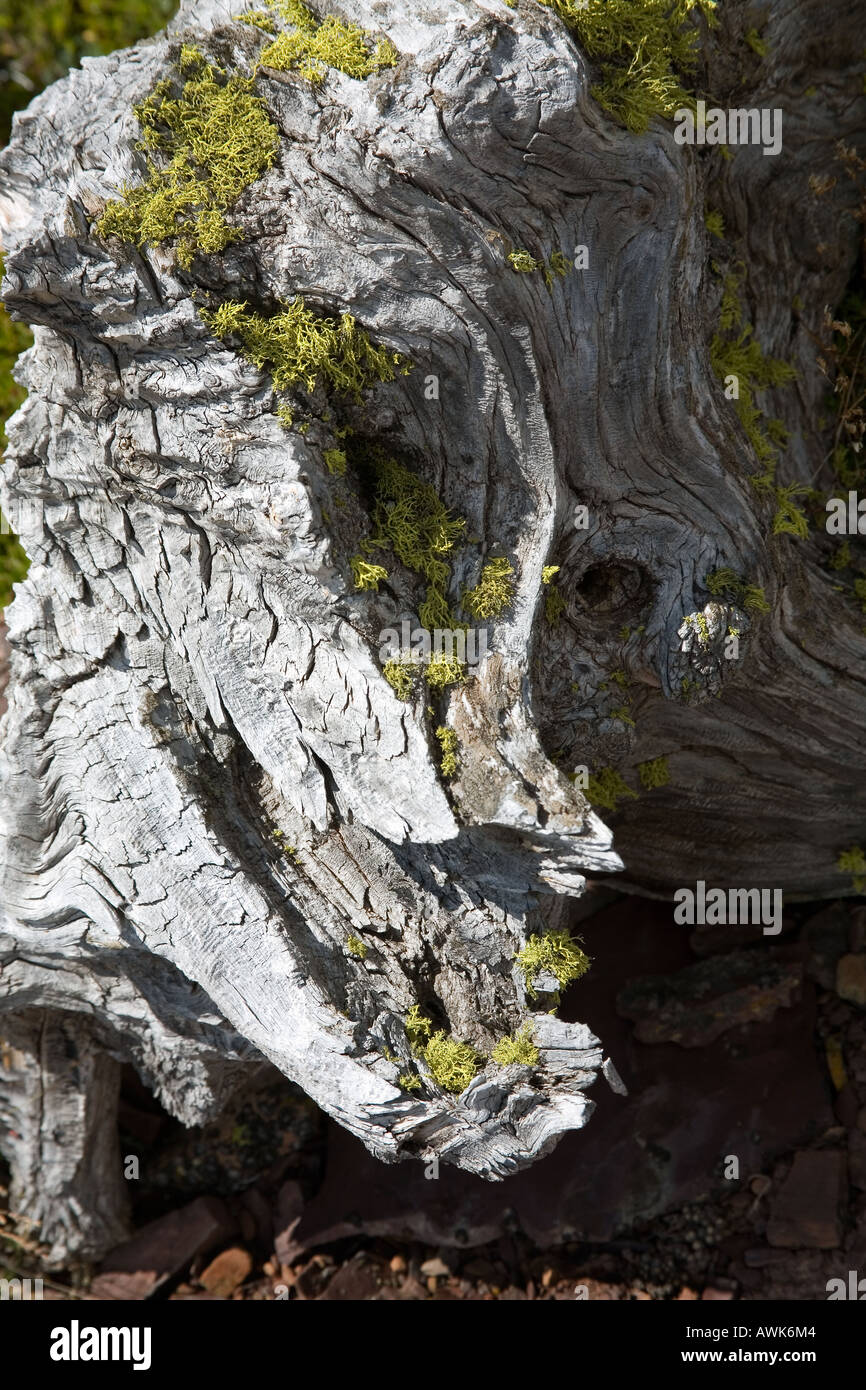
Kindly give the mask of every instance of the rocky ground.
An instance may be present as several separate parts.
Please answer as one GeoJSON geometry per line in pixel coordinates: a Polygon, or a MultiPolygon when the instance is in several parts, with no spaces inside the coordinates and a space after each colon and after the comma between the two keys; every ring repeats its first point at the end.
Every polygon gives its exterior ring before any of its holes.
{"type": "Polygon", "coordinates": [[[445,1167],[434,1178],[419,1164],[381,1165],[284,1080],[272,1074],[210,1128],[187,1132],[168,1117],[130,1071],[121,1108],[121,1151],[129,1166],[136,1234],[95,1269],[43,1270],[38,1246],[9,1210],[0,1211],[0,1262],[12,1273],[43,1274],[53,1298],[412,1300],[437,1299],[827,1299],[827,1280],[866,1270],[866,905],[858,899],[792,908],[778,937],[750,927],[675,927],[670,905],[613,893],[597,887],[578,905],[579,929],[594,963],[590,974],[567,994],[563,1015],[581,1017],[600,1034],[630,1089],[628,1098],[597,1092],[598,1108],[585,1131],[568,1136],[550,1158],[503,1184],[488,1184],[445,1167]]]}

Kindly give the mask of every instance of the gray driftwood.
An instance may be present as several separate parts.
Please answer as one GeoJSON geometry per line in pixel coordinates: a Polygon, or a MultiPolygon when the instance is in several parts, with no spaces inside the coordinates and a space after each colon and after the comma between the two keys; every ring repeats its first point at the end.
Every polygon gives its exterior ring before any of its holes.
{"type": "MultiPolygon", "coordinates": [[[[549,995],[529,998],[513,958],[531,931],[563,922],[587,875],[618,869],[650,892],[705,879],[812,894],[838,892],[837,853],[860,837],[866,794],[862,623],[838,598],[808,543],[768,538],[767,506],[750,486],[751,448],[710,366],[708,347],[719,304],[703,217],[708,172],[727,225],[746,241],[744,297],[764,349],[800,367],[798,387],[775,392],[771,408],[794,432],[780,480],[812,480],[827,448],[814,423],[824,390],[806,328],[841,297],[858,245],[846,182],[810,203],[807,181],[863,116],[850,94],[855,5],[775,0],[765,32],[771,53],[734,104],[784,106],[784,153],[774,160],[746,147],[727,168],[675,143],[669,122],[637,138],[613,123],[593,100],[588,62],[550,10],[531,4],[342,0],[341,13],[394,40],[402,62],[362,84],[333,72],[317,90],[290,75],[262,74],[258,85],[283,136],[279,159],[232,213],[244,240],[182,272],[169,247],[136,252],[95,235],[92,221],[121,183],[142,177],[133,107],[169,68],[181,30],[244,69],[258,40],[232,19],[245,5],[191,0],[167,35],[83,67],[31,103],[0,162],[6,305],[37,334],[19,369],[30,396],[11,424],[1,497],[34,561],[10,611],[12,674],[1,740],[5,869],[0,946],[0,1030],[7,1040],[0,1139],[13,1164],[16,1206],[40,1224],[55,1258],[102,1252],[123,1231],[125,1204],[114,1117],[119,1061],[130,1061],[174,1116],[200,1124],[267,1058],[384,1160],[439,1158],[493,1179],[531,1163],[587,1118],[604,1050],[587,1028],[548,1017],[549,995]],[[363,511],[359,491],[322,468],[323,433],[282,430],[268,378],[207,332],[194,299],[237,297],[265,307],[301,291],[320,312],[350,310],[375,339],[411,356],[415,372],[372,392],[356,425],[401,452],[518,572],[515,605],[489,632],[491,655],[435,714],[458,732],[462,767],[446,790],[424,705],[397,700],[376,657],[381,629],[415,615],[416,592],[398,573],[379,595],[354,592],[347,562],[363,511]],[[541,1068],[487,1066],[464,1094],[402,1091],[396,1078],[412,1061],[402,1021],[413,1003],[483,1051],[531,1017],[541,1068]],[[772,612],[758,621],[741,613],[742,658],[729,662],[691,642],[682,618],[707,606],[706,573],[726,565],[764,587],[772,612]],[[667,754],[672,782],[626,806],[613,835],[566,775],[576,765],[630,767],[667,754]],[[590,266],[554,283],[510,269],[508,250],[567,250],[587,245],[590,266]],[[632,682],[634,731],[612,717],[602,682],[621,668],[632,682]],[[561,621],[544,621],[544,565],[560,565],[561,621]],[[683,677],[711,699],[682,703],[683,677]],[[346,952],[350,933],[369,945],[363,961],[346,952]],[[589,529],[574,527],[575,504],[588,506],[589,529]],[[425,399],[428,375],[439,377],[439,400],[425,399]]],[[[720,45],[708,60],[709,81],[733,86],[720,45]]],[[[456,571],[453,593],[477,579],[477,559],[456,571]]],[[[708,614],[724,633],[732,609],[708,614]]]]}

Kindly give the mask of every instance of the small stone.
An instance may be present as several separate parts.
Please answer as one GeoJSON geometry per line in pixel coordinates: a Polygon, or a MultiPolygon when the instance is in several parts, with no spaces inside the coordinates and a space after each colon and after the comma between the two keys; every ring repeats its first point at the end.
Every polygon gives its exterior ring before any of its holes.
{"type": "Polygon", "coordinates": [[[733,1299],[733,1292],[730,1290],[717,1288],[712,1286],[707,1286],[703,1291],[701,1297],[701,1301],[727,1301],[733,1299]]]}
{"type": "Polygon", "coordinates": [[[866,1008],[866,953],[850,953],[842,956],[838,962],[836,972],[836,992],[840,997],[862,1008],[866,1008]]]}
{"type": "Polygon", "coordinates": [[[846,1194],[845,1155],[836,1150],[822,1150],[817,1152],[803,1151],[796,1153],[791,1169],[773,1203],[767,1227],[767,1239],[770,1246],[791,1249],[834,1249],[841,1243],[840,1207],[846,1194]]]}
{"type": "Polygon", "coordinates": [[[248,1278],[253,1266],[253,1261],[248,1251],[239,1246],[233,1246],[221,1252],[199,1276],[199,1282],[208,1292],[221,1297],[229,1297],[248,1278]]]}
{"type": "Polygon", "coordinates": [[[692,1301],[698,1299],[698,1294],[686,1285],[681,1290],[677,1297],[677,1301],[692,1301]]]}

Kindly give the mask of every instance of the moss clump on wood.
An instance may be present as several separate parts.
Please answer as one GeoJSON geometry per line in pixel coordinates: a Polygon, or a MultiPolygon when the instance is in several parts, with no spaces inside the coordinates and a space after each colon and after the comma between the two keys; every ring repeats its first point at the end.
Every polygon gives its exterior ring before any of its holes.
{"type": "Polygon", "coordinates": [[[253,79],[213,66],[197,48],[183,45],[175,76],[162,79],[145,101],[134,108],[143,133],[138,148],[158,156],[162,163],[149,158],[146,181],[136,186],[124,185],[121,200],[110,202],[96,225],[99,233],[140,247],[176,240],[179,265],[188,270],[196,252],[216,253],[243,235],[225,217],[245,189],[253,183],[274,163],[280,136],[261,99],[253,94],[253,79]]]}
{"type": "Polygon", "coordinates": [[[442,1089],[457,1093],[465,1089],[477,1073],[483,1059],[471,1045],[449,1037],[442,1029],[432,1033],[432,1021],[421,1013],[420,1007],[416,1004],[411,1007],[405,1021],[406,1032],[413,1052],[425,1062],[433,1079],[442,1089]]]}
{"type": "Polygon", "coordinates": [[[307,307],[301,295],[289,301],[283,301],[281,311],[268,317],[247,310],[247,302],[226,301],[212,311],[200,310],[202,317],[216,337],[223,339],[234,337],[240,340],[242,354],[261,369],[269,369],[275,390],[286,391],[300,385],[312,392],[319,383],[360,401],[362,391],[378,383],[392,381],[397,373],[408,374],[412,364],[398,352],[376,346],[350,313],[343,313],[338,320],[318,315],[307,307]]]}
{"type": "Polygon", "coordinates": [[[506,1066],[515,1063],[531,1066],[537,1066],[540,1054],[532,1039],[531,1025],[527,1024],[513,1035],[504,1037],[497,1042],[491,1055],[493,1061],[502,1066],[506,1066]]]}
{"type": "Polygon", "coordinates": [[[839,872],[853,875],[852,886],[855,892],[860,893],[866,892],[866,854],[861,846],[853,846],[849,849],[841,853],[837,860],[836,866],[839,872]]]}
{"type": "Polygon", "coordinates": [[[588,780],[586,791],[587,798],[593,806],[616,812],[618,801],[625,798],[638,799],[638,793],[628,786],[619,773],[611,767],[605,767],[596,775],[591,775],[588,780]]]}
{"type": "Polygon", "coordinates": [[[465,533],[466,524],[463,518],[453,516],[431,485],[418,477],[378,446],[368,446],[357,459],[361,472],[367,475],[372,495],[373,536],[362,543],[362,549],[369,553],[384,548],[390,549],[404,566],[427,582],[425,599],[419,607],[419,616],[424,628],[445,630],[459,627],[451,611],[446,594],[451,575],[451,554],[465,533]]]}
{"type": "Polygon", "coordinates": [[[529,937],[525,945],[515,958],[524,974],[528,993],[531,998],[537,997],[532,982],[539,974],[549,973],[555,976],[561,988],[582,977],[590,967],[590,959],[566,930],[548,931],[542,935],[534,934],[529,937]]]}
{"type": "Polygon", "coordinates": [[[698,13],[710,24],[716,24],[714,0],[540,0],[558,15],[600,70],[600,81],[591,91],[601,106],[634,133],[643,133],[654,116],[672,118],[678,108],[694,107],[694,99],[681,82],[697,65],[699,31],[691,19],[698,13]]]}
{"type": "MultiPolygon", "coordinates": [[[[5,422],[24,400],[26,393],[12,378],[12,369],[18,356],[33,343],[32,334],[26,326],[12,320],[0,302],[0,457],[5,449],[7,441],[3,427],[5,422]]],[[[6,608],[13,598],[12,585],[24,579],[29,567],[29,560],[17,537],[6,529],[5,519],[0,513],[0,609],[6,608]]],[[[0,256],[0,280],[3,273],[3,260],[0,256]]]]}
{"type": "Polygon", "coordinates": [[[471,1045],[452,1038],[440,1030],[433,1034],[423,1051],[424,1060],[434,1080],[442,1089],[457,1094],[465,1090],[477,1073],[483,1060],[471,1045]]]}
{"type": "Polygon", "coordinates": [[[661,756],[655,759],[646,761],[638,765],[638,772],[642,786],[647,790],[651,790],[667,785],[670,780],[670,774],[667,757],[661,756]]]}
{"type": "MultiPolygon", "coordinates": [[[[270,9],[293,28],[289,31],[280,32],[260,53],[259,64],[280,71],[293,71],[314,86],[324,82],[328,68],[334,68],[352,78],[362,80],[380,70],[395,66],[400,54],[388,38],[374,42],[362,28],[330,14],[319,20],[310,8],[298,0],[275,0],[270,9]]],[[[266,27],[261,21],[262,11],[255,11],[242,18],[262,29],[266,27]]]]}
{"type": "Polygon", "coordinates": [[[704,581],[707,590],[712,596],[726,600],[750,611],[766,613],[771,610],[762,587],[750,584],[727,566],[708,573],[704,581]]]}
{"type": "Polygon", "coordinates": [[[415,677],[418,670],[418,663],[408,658],[395,658],[387,661],[383,668],[383,675],[401,700],[406,700],[410,698],[415,677]]]}
{"type": "Polygon", "coordinates": [[[505,557],[496,557],[483,566],[478,584],[471,590],[465,591],[461,601],[463,609],[475,619],[484,619],[499,616],[512,603],[514,592],[514,584],[512,578],[515,572],[513,567],[505,557]]]}
{"type": "Polygon", "coordinates": [[[456,731],[440,725],[436,730],[436,736],[441,748],[440,767],[443,777],[452,778],[456,773],[458,768],[458,741],[456,731]]]}
{"type": "Polygon", "coordinates": [[[369,563],[361,555],[355,555],[350,561],[355,590],[378,592],[379,583],[388,578],[388,572],[381,566],[369,563]]]}

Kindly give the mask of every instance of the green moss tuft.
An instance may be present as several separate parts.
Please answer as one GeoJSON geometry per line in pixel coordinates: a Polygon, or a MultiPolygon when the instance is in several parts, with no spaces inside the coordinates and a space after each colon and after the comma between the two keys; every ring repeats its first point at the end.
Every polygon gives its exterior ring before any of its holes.
{"type": "Polygon", "coordinates": [[[544,604],[546,621],[553,627],[557,626],[560,618],[566,608],[565,602],[559,590],[551,584],[547,591],[544,604]]]}
{"type": "Polygon", "coordinates": [[[338,448],[331,448],[323,452],[323,460],[330,474],[340,476],[345,475],[347,466],[347,457],[345,451],[338,448]]]}
{"type": "Polygon", "coordinates": [[[503,557],[496,557],[483,566],[478,585],[474,588],[463,593],[462,608],[475,619],[484,619],[499,616],[512,603],[515,587],[511,577],[516,573],[509,561],[503,557]]]}
{"type": "Polygon", "coordinates": [[[762,58],[767,56],[769,49],[768,43],[761,37],[756,29],[752,28],[746,32],[744,37],[746,43],[755,54],[762,58]]]}
{"type": "MultiPolygon", "coordinates": [[[[32,344],[33,338],[29,329],[23,324],[13,321],[0,302],[0,458],[4,452],[7,441],[3,426],[5,422],[24,400],[26,393],[13,379],[11,373],[17,357],[32,344]]],[[[0,609],[6,608],[13,598],[12,585],[24,579],[29,567],[29,560],[17,537],[13,533],[0,530],[0,609]]],[[[0,256],[0,280],[3,273],[3,260],[0,256]]]]}
{"type": "Polygon", "coordinates": [[[273,7],[285,22],[293,26],[291,32],[282,32],[262,50],[258,64],[280,71],[293,71],[313,85],[318,85],[326,78],[328,67],[336,69],[350,77],[361,80],[380,70],[395,66],[400,55],[390,39],[382,39],[374,43],[364,29],[329,13],[320,21],[307,6],[296,0],[277,0],[273,7]]]}
{"type": "Polygon", "coordinates": [[[610,767],[605,767],[598,774],[589,776],[586,792],[586,797],[594,807],[600,807],[612,812],[616,811],[618,801],[624,798],[637,799],[639,794],[630,787],[616,770],[610,767]]]}
{"type": "Polygon", "coordinates": [[[423,1049],[423,1057],[433,1078],[441,1088],[453,1093],[460,1093],[467,1087],[476,1075],[483,1060],[471,1045],[447,1036],[444,1031],[437,1031],[423,1049]]]}
{"type": "Polygon", "coordinates": [[[413,683],[418,670],[418,662],[405,658],[387,660],[383,668],[383,675],[401,700],[408,700],[411,695],[413,683]]]}
{"type": "Polygon", "coordinates": [[[793,500],[795,496],[809,492],[809,488],[795,483],[782,487],[777,487],[775,491],[777,507],[772,526],[773,534],[787,534],[804,539],[809,536],[809,523],[806,516],[793,500]]]}
{"type": "Polygon", "coordinates": [[[721,212],[717,211],[708,211],[705,216],[705,225],[708,232],[719,239],[724,237],[724,221],[721,212]]]}
{"type": "Polygon", "coordinates": [[[443,776],[449,778],[453,777],[458,769],[458,741],[456,731],[440,725],[436,730],[436,736],[441,748],[440,768],[443,776]]]}
{"type": "Polygon", "coordinates": [[[532,1039],[531,1025],[527,1024],[513,1035],[504,1037],[497,1042],[491,1055],[494,1062],[503,1067],[515,1063],[534,1067],[538,1065],[540,1054],[532,1039]]]}
{"type": "Polygon", "coordinates": [[[225,216],[243,192],[274,163],[280,137],[261,100],[253,94],[253,80],[211,65],[197,49],[184,45],[174,77],[162,79],[147,99],[134,108],[143,134],[138,147],[160,157],[160,165],[149,158],[147,179],[137,187],[123,186],[121,200],[109,202],[97,225],[98,232],[140,247],[176,240],[179,265],[188,270],[196,252],[217,253],[243,234],[228,223],[225,216]]]}
{"type": "Polygon", "coordinates": [[[600,83],[591,90],[599,104],[632,132],[643,133],[654,116],[672,118],[678,108],[694,107],[694,101],[679,79],[693,71],[697,64],[699,31],[689,18],[697,11],[710,24],[716,23],[714,0],[540,0],[558,15],[600,69],[600,83]]]}
{"type": "Polygon", "coordinates": [[[836,867],[839,872],[853,875],[852,886],[856,892],[861,893],[866,892],[866,854],[861,846],[852,846],[849,850],[842,852],[836,862],[836,867]]]}
{"type": "Polygon", "coordinates": [[[667,757],[661,756],[653,760],[646,761],[638,765],[638,771],[641,783],[645,789],[650,790],[669,784],[670,776],[667,757]]]}
{"type": "Polygon", "coordinates": [[[508,254],[507,258],[512,267],[512,269],[519,273],[531,273],[541,268],[541,263],[537,260],[527,251],[523,249],[516,249],[508,254]]]}
{"type": "Polygon", "coordinates": [[[277,30],[277,24],[273,13],[263,10],[256,10],[243,13],[237,17],[238,22],[249,25],[269,34],[274,34],[277,30]]]}
{"type": "Polygon", "coordinates": [[[418,1053],[423,1047],[426,1040],[430,1037],[432,1025],[430,1019],[421,1014],[420,1007],[416,1003],[410,1008],[405,1021],[405,1028],[412,1050],[418,1053]]]}
{"type": "Polygon", "coordinates": [[[515,958],[525,977],[528,995],[533,999],[537,996],[531,982],[541,973],[552,973],[562,988],[583,976],[590,967],[590,959],[566,930],[548,931],[542,935],[532,934],[515,958]]]}
{"type": "Polygon", "coordinates": [[[775,487],[774,480],[779,450],[787,443],[787,433],[781,421],[767,418],[755,402],[755,392],[784,384],[796,376],[796,370],[788,363],[765,355],[759,343],[754,339],[752,326],[745,322],[739,295],[742,272],[732,271],[725,277],[718,326],[710,345],[711,364],[717,376],[724,383],[729,376],[737,377],[738,396],[732,402],[763,470],[750,479],[755,487],[775,494],[778,509],[774,523],[774,532],[803,536],[808,534],[808,522],[791,499],[796,489],[775,487]]]}
{"type": "Polygon", "coordinates": [[[319,316],[306,306],[301,295],[283,303],[281,312],[268,317],[247,311],[246,302],[225,301],[215,311],[201,310],[202,317],[217,338],[238,337],[243,354],[260,369],[269,369],[275,390],[285,391],[300,384],[312,392],[319,383],[360,401],[362,391],[380,382],[392,381],[397,373],[407,374],[412,365],[400,353],[374,345],[365,330],[359,327],[351,314],[344,312],[338,320],[319,316]]]}
{"type": "Polygon", "coordinates": [[[350,935],[347,939],[346,946],[347,951],[353,956],[363,960],[368,955],[368,946],[362,939],[354,935],[350,935]]]}
{"type": "Polygon", "coordinates": [[[361,555],[355,555],[350,561],[355,589],[361,591],[378,591],[379,584],[388,578],[388,572],[381,566],[367,562],[361,555]]]}
{"type": "Polygon", "coordinates": [[[462,684],[466,678],[466,667],[454,657],[448,655],[444,652],[433,652],[424,672],[427,683],[431,689],[440,691],[452,685],[462,684]]]}
{"type": "Polygon", "coordinates": [[[464,536],[466,523],[463,518],[453,516],[432,487],[377,446],[368,446],[354,456],[362,472],[367,475],[373,497],[372,520],[375,534],[361,544],[367,553],[384,548],[390,549],[404,566],[427,581],[426,598],[419,607],[419,618],[427,630],[459,628],[445,596],[451,576],[450,557],[457,543],[464,536]]]}
{"type": "Polygon", "coordinates": [[[708,574],[705,578],[704,583],[707,590],[712,596],[734,603],[750,611],[766,613],[771,610],[762,587],[749,584],[746,580],[727,567],[723,567],[708,574]]]}

